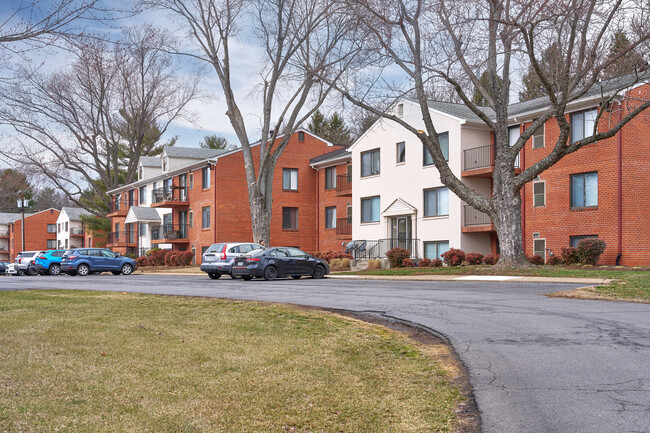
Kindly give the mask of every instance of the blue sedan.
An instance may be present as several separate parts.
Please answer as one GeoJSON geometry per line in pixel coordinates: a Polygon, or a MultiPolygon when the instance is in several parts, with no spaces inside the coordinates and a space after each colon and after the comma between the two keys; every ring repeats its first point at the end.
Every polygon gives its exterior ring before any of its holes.
{"type": "Polygon", "coordinates": [[[236,258],[232,268],[232,275],[241,277],[245,280],[249,280],[255,277],[267,280],[273,280],[277,277],[281,277],[290,276],[295,279],[299,279],[303,276],[310,276],[313,278],[321,278],[329,273],[329,267],[326,261],[314,257],[296,248],[290,247],[274,247],[272,248],[255,250],[236,258]]]}
{"type": "Polygon", "coordinates": [[[61,265],[61,272],[72,276],[76,275],[85,276],[91,273],[111,272],[115,275],[123,274],[128,275],[138,268],[135,261],[106,249],[96,248],[79,248],[66,251],[62,258],[61,265]]]}

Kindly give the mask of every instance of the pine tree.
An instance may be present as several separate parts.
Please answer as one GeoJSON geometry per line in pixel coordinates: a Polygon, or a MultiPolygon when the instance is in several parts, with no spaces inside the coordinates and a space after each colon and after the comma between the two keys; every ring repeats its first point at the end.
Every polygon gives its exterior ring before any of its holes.
{"type": "MultiPolygon", "coordinates": [[[[547,91],[543,86],[537,74],[531,66],[529,66],[527,74],[522,77],[523,91],[519,92],[519,98],[520,102],[526,101],[547,95],[547,91]]],[[[542,53],[540,65],[552,82],[556,82],[555,77],[559,77],[562,64],[562,56],[557,44],[554,43],[550,46],[542,53]]],[[[557,87],[553,86],[554,90],[557,87]]]]}
{"type": "Polygon", "coordinates": [[[620,29],[614,33],[608,50],[607,61],[617,58],[612,64],[603,70],[603,78],[607,79],[620,76],[634,72],[636,70],[643,70],[649,65],[636,48],[632,49],[630,47],[631,44],[624,30],[620,29]]]}

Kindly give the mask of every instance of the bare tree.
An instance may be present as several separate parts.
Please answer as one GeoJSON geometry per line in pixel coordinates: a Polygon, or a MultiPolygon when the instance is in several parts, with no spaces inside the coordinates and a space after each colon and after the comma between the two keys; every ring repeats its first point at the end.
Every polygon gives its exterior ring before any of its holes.
{"type": "Polygon", "coordinates": [[[369,54],[379,63],[395,64],[408,78],[401,92],[414,94],[420,106],[426,131],[417,130],[392,113],[389,107],[368,103],[367,94],[386,92],[386,86],[376,86],[383,81],[379,75],[356,78],[354,86],[336,86],[347,99],[373,113],[398,123],[420,139],[432,156],[442,182],[465,202],[491,216],[499,238],[501,252],[500,267],[530,266],[523,252],[521,217],[521,188],[564,157],[591,143],[614,136],[623,126],[650,106],[650,101],[625,99],[623,90],[639,80],[598,83],[599,73],[620,59],[623,54],[604,56],[611,30],[621,27],[631,29],[628,49],[646,48],[649,38],[648,3],[639,1],[559,0],[541,2],[534,0],[490,0],[483,2],[460,0],[399,0],[392,2],[377,0],[349,0],[350,10],[371,34],[369,54]],[[441,151],[437,131],[430,114],[426,90],[428,81],[443,79],[452,86],[463,103],[493,131],[495,154],[492,197],[484,197],[469,187],[451,171],[441,151]],[[511,87],[519,72],[515,65],[529,63],[534,69],[548,98],[546,108],[510,147],[508,134],[511,87]],[[568,105],[599,84],[605,90],[595,124],[613,108],[621,113],[620,120],[610,116],[611,123],[603,122],[581,140],[570,140],[570,125],[565,114],[568,105]],[[543,124],[552,119],[558,124],[559,136],[549,155],[516,174],[515,162],[524,145],[543,124]],[[562,68],[551,77],[540,61],[541,54],[554,44],[561,48],[562,68]],[[473,102],[465,82],[470,82],[489,110],[482,109],[473,102]],[[487,80],[481,80],[479,74],[487,73],[487,80]],[[358,82],[369,83],[359,89],[358,82]]]}
{"type": "Polygon", "coordinates": [[[61,72],[45,75],[24,71],[24,80],[4,89],[0,95],[4,104],[0,109],[0,122],[10,125],[16,132],[16,144],[2,147],[0,154],[22,168],[46,179],[55,187],[65,192],[72,201],[99,215],[108,205],[109,200],[104,191],[135,180],[139,156],[156,152],[160,138],[173,120],[185,117],[186,105],[197,97],[198,76],[180,77],[172,56],[161,48],[168,45],[164,35],[150,27],[125,30],[123,40],[110,45],[94,38],[80,48],[73,63],[61,72]],[[88,185],[104,202],[95,207],[78,199],[88,185]]]}
{"type": "Polygon", "coordinates": [[[336,82],[360,49],[352,32],[355,26],[348,16],[341,14],[342,5],[336,2],[319,0],[142,0],[146,5],[171,12],[186,30],[196,50],[182,53],[209,64],[218,77],[227,107],[227,114],[243,151],[254,239],[270,239],[270,230],[273,174],[278,159],[288,144],[290,137],[328,97],[332,87],[318,77],[325,76],[331,82],[336,82]],[[259,74],[259,91],[257,100],[259,124],[254,126],[246,123],[241,104],[250,94],[237,94],[233,76],[237,74],[238,62],[251,60],[233,54],[233,47],[245,41],[260,49],[262,59],[259,74]],[[259,142],[259,158],[256,165],[251,147],[254,142],[259,142]],[[245,28],[246,34],[239,33],[245,28]]]}

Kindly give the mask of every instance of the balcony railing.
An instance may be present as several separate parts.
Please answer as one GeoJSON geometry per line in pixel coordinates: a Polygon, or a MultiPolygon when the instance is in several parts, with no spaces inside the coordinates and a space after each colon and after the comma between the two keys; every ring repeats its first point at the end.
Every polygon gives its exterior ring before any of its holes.
{"type": "Polygon", "coordinates": [[[351,235],[352,231],[352,222],[351,218],[339,218],[337,219],[336,228],[336,234],[339,235],[351,235]]]}
{"type": "Polygon", "coordinates": [[[152,203],[158,203],[168,201],[188,201],[188,189],[185,187],[181,187],[173,186],[171,187],[158,188],[152,191],[152,203]]]}
{"type": "Polygon", "coordinates": [[[336,180],[337,180],[336,189],[337,193],[344,193],[351,192],[352,186],[352,181],[351,176],[346,174],[347,175],[337,175],[336,180]]]}
{"type": "Polygon", "coordinates": [[[73,227],[74,228],[70,228],[70,234],[73,235],[82,235],[84,234],[84,230],[83,228],[79,228],[73,227]]]}
{"type": "Polygon", "coordinates": [[[112,232],[108,233],[107,240],[107,244],[119,245],[132,244],[138,244],[138,235],[137,230],[132,230],[130,231],[112,232]]]}
{"type": "Polygon", "coordinates": [[[114,199],[109,205],[109,213],[113,213],[121,211],[128,211],[129,208],[135,205],[135,200],[131,200],[127,197],[123,197],[119,199],[114,199]]]}
{"type": "Polygon", "coordinates": [[[377,259],[386,257],[386,253],[391,249],[399,247],[410,251],[412,258],[419,258],[418,246],[419,244],[419,239],[409,238],[386,238],[388,239],[370,240],[355,240],[350,248],[346,248],[346,252],[350,254],[356,259],[377,259]]]}
{"type": "Polygon", "coordinates": [[[472,226],[483,225],[491,225],[492,223],[491,218],[487,214],[476,209],[470,205],[464,205],[464,220],[463,222],[466,227],[472,226]]]}
{"type": "Polygon", "coordinates": [[[175,240],[188,239],[188,224],[162,224],[164,225],[155,226],[151,227],[151,240],[165,240],[170,241],[175,240]]]}
{"type": "Polygon", "coordinates": [[[9,231],[0,231],[0,237],[8,237],[9,235],[9,231]]]}
{"type": "MultiPolygon", "coordinates": [[[[494,165],[494,145],[487,145],[480,147],[464,150],[463,155],[463,170],[468,171],[482,168],[491,167],[494,165]]],[[[520,159],[518,154],[514,163],[515,168],[519,168],[519,163],[520,159]]]]}

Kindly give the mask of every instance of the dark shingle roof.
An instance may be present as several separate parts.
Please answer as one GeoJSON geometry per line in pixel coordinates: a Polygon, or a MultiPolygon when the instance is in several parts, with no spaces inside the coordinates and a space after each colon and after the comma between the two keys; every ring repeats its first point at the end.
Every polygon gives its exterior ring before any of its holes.
{"type": "MultiPolygon", "coordinates": [[[[473,112],[470,108],[463,104],[435,101],[427,101],[430,108],[444,112],[458,118],[481,122],[481,118],[473,112]]],[[[490,117],[494,117],[494,111],[489,107],[477,107],[490,117]]]]}
{"type": "Polygon", "coordinates": [[[195,159],[200,160],[215,157],[223,153],[229,152],[227,151],[229,150],[215,149],[193,148],[187,147],[165,146],[164,151],[169,157],[180,158],[195,159]]]}
{"type": "Polygon", "coordinates": [[[312,164],[325,161],[330,159],[334,159],[346,155],[351,155],[347,147],[343,147],[318,156],[310,159],[308,163],[312,164]]]}
{"type": "Polygon", "coordinates": [[[145,167],[158,167],[158,168],[162,166],[162,162],[160,157],[158,156],[148,157],[150,156],[141,156],[140,159],[140,164],[145,167]]]}
{"type": "Polygon", "coordinates": [[[91,215],[90,212],[89,212],[82,208],[72,207],[63,207],[60,212],[65,212],[68,216],[70,220],[74,220],[75,221],[80,220],[82,215],[91,215]]]}
{"type": "Polygon", "coordinates": [[[138,221],[160,221],[161,219],[159,214],[156,209],[148,207],[138,206],[132,206],[130,209],[138,221]]]}
{"type": "MultiPolygon", "coordinates": [[[[1,213],[0,214],[0,224],[8,224],[16,220],[21,218],[21,214],[19,213],[11,213],[3,212],[1,213]]],[[[26,216],[30,215],[31,214],[26,214],[26,216]]]]}

